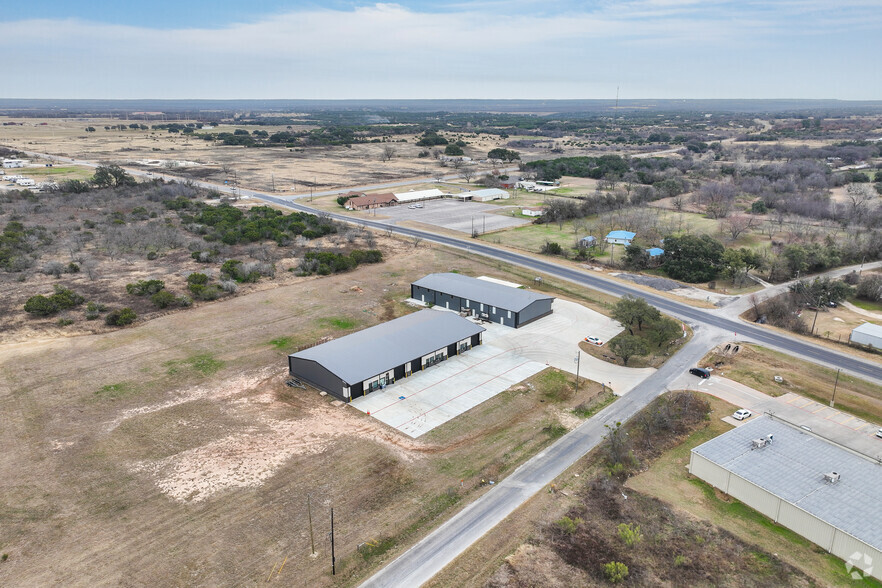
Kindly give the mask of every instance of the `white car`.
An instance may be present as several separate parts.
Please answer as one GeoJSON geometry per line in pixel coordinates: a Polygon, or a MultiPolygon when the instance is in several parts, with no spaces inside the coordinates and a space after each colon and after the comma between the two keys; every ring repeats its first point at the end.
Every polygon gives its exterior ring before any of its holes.
{"type": "Polygon", "coordinates": [[[882,438],[882,428],[881,428],[876,432],[875,436],[879,438],[882,438]]]}
{"type": "Polygon", "coordinates": [[[733,418],[739,421],[744,420],[752,416],[752,412],[746,409],[739,409],[733,414],[733,418]]]}
{"type": "Polygon", "coordinates": [[[598,346],[602,346],[603,345],[603,341],[597,337],[589,336],[584,339],[585,341],[593,344],[598,346]]]}

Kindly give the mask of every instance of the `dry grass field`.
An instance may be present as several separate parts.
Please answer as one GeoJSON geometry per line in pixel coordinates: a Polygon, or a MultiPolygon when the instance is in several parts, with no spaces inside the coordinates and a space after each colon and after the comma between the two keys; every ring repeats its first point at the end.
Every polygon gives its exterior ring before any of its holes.
{"type": "Polygon", "coordinates": [[[9,555],[0,565],[0,584],[7,586],[63,585],[68,586],[167,585],[238,586],[270,583],[311,586],[353,585],[485,489],[480,480],[498,479],[580,421],[570,410],[598,396],[598,385],[586,382],[577,394],[553,372],[546,372],[480,406],[417,442],[315,392],[285,387],[286,353],[325,336],[337,336],[408,312],[401,303],[410,281],[432,271],[458,271],[523,280],[496,267],[423,245],[411,249],[394,252],[386,262],[329,277],[302,278],[162,316],[130,328],[65,338],[46,331],[0,347],[0,439],[6,449],[0,457],[0,553],[9,555]],[[337,577],[331,578],[328,533],[330,507],[336,515],[337,577]],[[310,494],[317,556],[311,558],[306,496],[310,494]]]}
{"type": "MultiPolygon", "coordinates": [[[[136,162],[157,161],[162,173],[222,183],[227,181],[258,190],[289,194],[308,194],[311,188],[317,191],[380,183],[418,176],[457,173],[453,168],[442,168],[436,159],[416,157],[424,148],[416,145],[413,136],[393,137],[396,142],[401,137],[408,142],[378,143],[357,143],[349,147],[315,147],[290,149],[283,146],[259,148],[225,146],[198,138],[201,132],[232,133],[236,130],[264,130],[271,134],[289,129],[285,126],[217,125],[209,131],[197,131],[192,135],[171,134],[163,130],[105,130],[104,127],[139,121],[112,119],[34,119],[25,119],[24,125],[0,126],[0,144],[14,149],[72,157],[89,161],[114,162],[127,167],[152,169],[136,162]],[[395,148],[395,156],[389,161],[381,161],[383,150],[388,144],[395,148]],[[96,132],[85,132],[87,126],[95,127],[96,132]]],[[[489,150],[502,145],[506,141],[485,135],[467,139],[466,154],[474,159],[485,158],[489,150]]],[[[294,131],[312,128],[305,125],[294,127],[294,131]]],[[[480,170],[490,171],[491,167],[481,165],[480,170]]],[[[158,121],[147,121],[148,127],[158,121]]],[[[0,116],[0,122],[10,120],[0,116]]]]}

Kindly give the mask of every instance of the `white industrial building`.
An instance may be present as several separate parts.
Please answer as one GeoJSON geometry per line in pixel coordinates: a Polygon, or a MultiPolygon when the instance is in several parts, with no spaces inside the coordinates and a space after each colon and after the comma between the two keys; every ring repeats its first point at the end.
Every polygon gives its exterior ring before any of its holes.
{"type": "Polygon", "coordinates": [[[854,343],[871,346],[876,349],[882,349],[882,326],[871,323],[867,322],[852,330],[850,341],[854,343]]]}
{"type": "Polygon", "coordinates": [[[4,159],[2,164],[4,168],[20,168],[25,167],[29,163],[27,160],[19,159],[4,159]]]}
{"type": "Polygon", "coordinates": [[[428,189],[430,190],[411,191],[400,193],[395,193],[394,195],[398,202],[402,203],[409,202],[413,202],[444,197],[445,193],[438,189],[428,189]]]}
{"type": "Polygon", "coordinates": [[[882,469],[879,460],[866,457],[805,431],[768,417],[758,417],[693,449],[690,457],[689,472],[768,517],[777,523],[792,530],[843,560],[857,573],[882,579],[882,469]]]}
{"type": "Polygon", "coordinates": [[[466,192],[457,195],[458,198],[470,199],[475,202],[482,202],[500,199],[507,199],[511,196],[507,191],[497,188],[486,188],[488,189],[483,189],[466,192]]]}

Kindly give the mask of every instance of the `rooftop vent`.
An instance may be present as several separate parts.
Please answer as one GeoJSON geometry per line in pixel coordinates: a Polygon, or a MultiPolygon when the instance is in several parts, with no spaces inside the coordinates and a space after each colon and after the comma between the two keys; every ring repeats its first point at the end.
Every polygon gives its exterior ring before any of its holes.
{"type": "Polygon", "coordinates": [[[768,442],[767,438],[763,437],[764,438],[753,439],[752,444],[753,449],[756,449],[764,447],[767,443],[768,442]]]}
{"type": "Polygon", "coordinates": [[[824,478],[827,483],[832,484],[838,482],[840,478],[840,474],[836,472],[832,472],[824,474],[824,478]]]}

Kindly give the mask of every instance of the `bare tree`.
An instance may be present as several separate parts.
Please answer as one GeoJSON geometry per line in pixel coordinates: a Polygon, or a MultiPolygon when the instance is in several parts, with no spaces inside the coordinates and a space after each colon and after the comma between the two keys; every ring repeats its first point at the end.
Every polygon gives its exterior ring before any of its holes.
{"type": "Polygon", "coordinates": [[[471,180],[475,174],[475,170],[469,166],[465,166],[460,172],[460,177],[466,180],[469,185],[471,180]]]}
{"type": "Polygon", "coordinates": [[[756,222],[756,218],[749,215],[734,215],[721,222],[721,230],[724,230],[730,237],[732,241],[737,240],[739,236],[753,228],[756,222]]]}
{"type": "Polygon", "coordinates": [[[396,154],[396,150],[394,146],[390,145],[387,145],[383,147],[381,155],[381,161],[385,162],[391,160],[396,154]]]}
{"type": "Polygon", "coordinates": [[[852,183],[847,186],[846,191],[846,195],[848,199],[848,211],[850,219],[858,219],[867,211],[869,204],[875,197],[869,184],[856,184],[852,183]]]}
{"type": "Polygon", "coordinates": [[[696,200],[699,205],[704,204],[706,212],[713,219],[725,218],[731,210],[737,191],[732,184],[721,182],[709,182],[702,185],[696,193],[696,200]]]}

